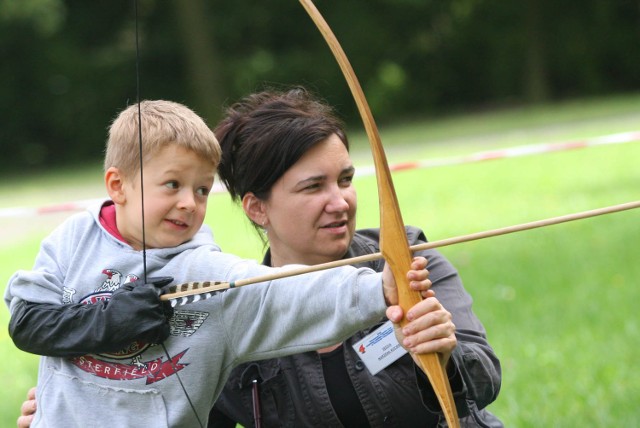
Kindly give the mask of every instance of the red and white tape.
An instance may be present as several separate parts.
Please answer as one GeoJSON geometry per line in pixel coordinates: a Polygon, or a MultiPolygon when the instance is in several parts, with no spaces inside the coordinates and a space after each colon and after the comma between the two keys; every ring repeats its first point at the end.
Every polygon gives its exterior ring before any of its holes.
{"type": "MultiPolygon", "coordinates": [[[[489,151],[478,152],[470,155],[401,163],[390,165],[390,171],[396,171],[423,168],[432,168],[436,167],[458,165],[483,161],[517,157],[546,153],[578,149],[601,145],[627,143],[640,141],[640,131],[622,133],[614,134],[588,139],[565,142],[528,145],[489,151]]],[[[373,166],[358,168],[358,176],[374,174],[375,170],[373,166]]]]}
{"type": "MultiPolygon", "coordinates": [[[[390,165],[390,170],[394,172],[407,170],[456,165],[492,160],[571,150],[602,145],[627,143],[640,141],[640,131],[629,132],[607,135],[588,139],[565,142],[528,145],[490,151],[478,152],[470,155],[401,163],[390,165]]],[[[34,207],[24,207],[0,208],[0,218],[38,216],[46,214],[81,211],[105,198],[98,198],[34,207]]],[[[358,177],[376,174],[373,166],[358,167],[358,177]]],[[[217,181],[211,193],[220,193],[225,191],[224,187],[217,181]]]]}

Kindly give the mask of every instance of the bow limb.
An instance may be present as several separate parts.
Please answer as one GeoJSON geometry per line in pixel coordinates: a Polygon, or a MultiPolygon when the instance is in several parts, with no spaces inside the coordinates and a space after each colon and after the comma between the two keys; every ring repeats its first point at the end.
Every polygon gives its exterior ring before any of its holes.
{"type": "MultiPolygon", "coordinates": [[[[372,150],[377,179],[380,207],[380,245],[381,251],[392,272],[397,284],[400,305],[405,312],[421,300],[420,293],[410,290],[406,274],[410,269],[412,258],[390,171],[375,122],[359,82],[346,56],[334,34],[311,0],[299,0],[324,37],[339,65],[346,79],[355,101],[364,124],[372,150]]],[[[459,428],[459,420],[447,375],[438,355],[433,353],[416,355],[435,392],[449,426],[459,428]]],[[[402,320],[401,325],[406,325],[406,317],[402,320]]]]}

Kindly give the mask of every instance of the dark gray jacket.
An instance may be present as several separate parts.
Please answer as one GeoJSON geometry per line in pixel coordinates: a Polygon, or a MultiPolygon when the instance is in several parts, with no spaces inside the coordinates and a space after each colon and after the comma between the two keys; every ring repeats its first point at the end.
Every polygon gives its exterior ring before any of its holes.
{"type": "MultiPolygon", "coordinates": [[[[235,427],[236,422],[248,427],[254,426],[253,400],[252,395],[254,379],[259,396],[262,427],[342,427],[332,407],[325,384],[321,359],[315,351],[286,357],[244,364],[234,369],[211,414],[209,427],[235,427]]],[[[484,408],[497,398],[501,382],[500,363],[486,339],[484,327],[472,311],[472,299],[465,290],[455,268],[436,249],[417,253],[429,259],[428,270],[437,298],[453,316],[458,344],[451,356],[454,364],[449,376],[458,413],[463,427],[503,427],[502,423],[484,408]]],[[[438,401],[424,374],[418,370],[408,354],[374,376],[370,374],[351,346],[377,327],[362,331],[345,341],[344,354],[346,367],[371,427],[442,427],[446,426],[438,401]]],[[[366,229],[357,231],[345,258],[379,252],[379,229],[366,229]]],[[[407,227],[410,245],[426,242],[426,238],[420,229],[407,227]]],[[[377,271],[382,271],[385,262],[381,260],[362,264],[377,271]]],[[[269,264],[271,255],[267,253],[264,263],[269,264]]]]}

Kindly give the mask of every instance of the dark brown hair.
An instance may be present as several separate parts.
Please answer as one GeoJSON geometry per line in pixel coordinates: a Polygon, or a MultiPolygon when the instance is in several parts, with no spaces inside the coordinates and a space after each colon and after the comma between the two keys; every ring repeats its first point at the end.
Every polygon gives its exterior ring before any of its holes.
{"type": "Polygon", "coordinates": [[[266,200],[274,183],[311,148],[336,133],[348,150],[349,146],[343,123],[336,115],[329,105],[315,97],[304,88],[298,87],[284,92],[269,90],[249,95],[227,109],[226,116],[217,126],[214,131],[222,149],[222,156],[218,171],[221,180],[228,190],[233,200],[240,201],[247,192],[253,192],[259,199],[266,200]]]}

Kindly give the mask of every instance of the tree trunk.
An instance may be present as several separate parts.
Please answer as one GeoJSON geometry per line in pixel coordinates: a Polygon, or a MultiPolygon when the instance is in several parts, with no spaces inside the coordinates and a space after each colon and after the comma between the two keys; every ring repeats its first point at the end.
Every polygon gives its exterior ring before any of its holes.
{"type": "Polygon", "coordinates": [[[206,8],[204,0],[174,0],[174,5],[176,12],[179,29],[184,45],[184,53],[187,64],[187,74],[186,79],[193,97],[196,101],[196,105],[192,106],[200,115],[206,119],[210,126],[214,126],[216,121],[220,118],[222,101],[224,96],[222,89],[222,78],[216,52],[214,37],[208,30],[209,28],[206,21],[206,8]]]}
{"type": "Polygon", "coordinates": [[[541,9],[542,5],[540,0],[526,0],[525,18],[526,34],[527,39],[526,54],[524,77],[524,91],[525,99],[530,102],[536,103],[545,101],[549,99],[549,87],[547,70],[546,65],[546,37],[541,15],[541,9]]]}

